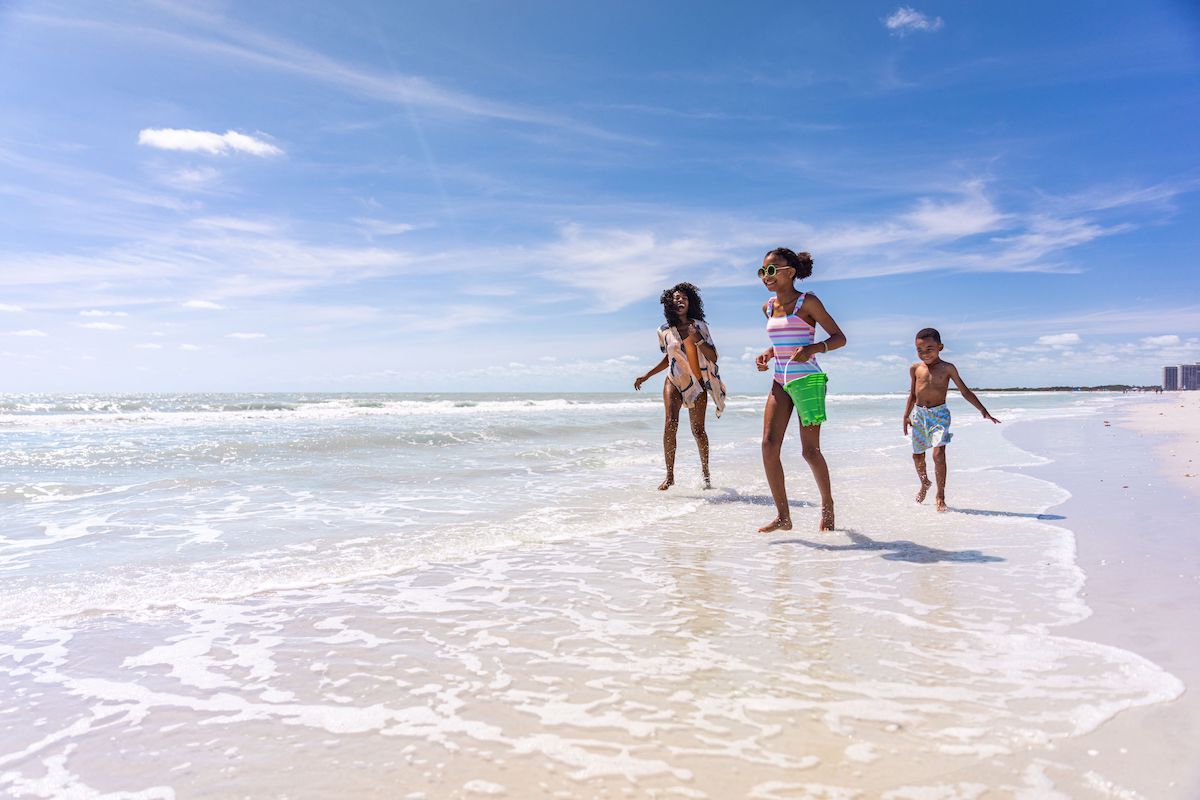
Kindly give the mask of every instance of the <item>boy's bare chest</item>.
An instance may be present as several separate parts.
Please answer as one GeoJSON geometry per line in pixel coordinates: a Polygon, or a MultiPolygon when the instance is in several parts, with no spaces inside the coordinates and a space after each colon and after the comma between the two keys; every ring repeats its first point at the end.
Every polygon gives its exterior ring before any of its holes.
{"type": "Polygon", "coordinates": [[[944,389],[948,388],[949,382],[949,369],[945,368],[939,368],[940,364],[931,368],[921,363],[916,370],[916,381],[919,389],[944,389]]]}

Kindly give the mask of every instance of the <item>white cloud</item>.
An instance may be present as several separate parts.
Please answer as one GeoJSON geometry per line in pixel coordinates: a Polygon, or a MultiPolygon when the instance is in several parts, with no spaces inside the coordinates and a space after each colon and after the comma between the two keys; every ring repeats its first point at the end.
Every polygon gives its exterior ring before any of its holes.
{"type": "Polygon", "coordinates": [[[274,223],[237,217],[210,216],[193,220],[190,224],[195,227],[207,230],[214,230],[267,235],[278,232],[279,227],[274,223]]]}
{"type": "Polygon", "coordinates": [[[143,343],[135,345],[135,348],[140,349],[162,349],[163,345],[155,343],[143,343]]]}
{"type": "Polygon", "coordinates": [[[184,343],[186,344],[180,344],[179,347],[180,350],[191,351],[197,351],[201,349],[200,347],[192,344],[184,343]]]}
{"type": "Polygon", "coordinates": [[[45,337],[49,335],[42,331],[35,329],[25,329],[23,330],[13,331],[7,332],[7,335],[25,337],[45,337]]]}
{"type": "Polygon", "coordinates": [[[546,277],[583,290],[595,300],[590,310],[600,312],[616,310],[645,297],[657,295],[669,281],[667,277],[723,258],[731,245],[688,234],[666,235],[650,230],[607,229],[590,231],[575,223],[562,227],[560,240],[545,247],[536,259],[551,268],[546,277]]]}
{"type": "Polygon", "coordinates": [[[257,332],[236,332],[227,334],[227,338],[233,338],[243,340],[249,340],[266,338],[266,334],[257,332]]]}
{"type": "Polygon", "coordinates": [[[211,186],[221,180],[222,174],[218,169],[207,167],[184,168],[159,176],[160,181],[181,190],[200,190],[211,186]]]}
{"type": "Polygon", "coordinates": [[[1065,347],[1081,343],[1081,337],[1076,333],[1061,333],[1063,334],[1042,335],[1037,340],[1037,344],[1042,345],[1056,347],[1065,347]]]}
{"type": "Polygon", "coordinates": [[[125,326],[115,323],[101,322],[95,322],[91,323],[79,323],[79,326],[88,329],[112,331],[121,330],[125,328],[125,326]]]}
{"type": "Polygon", "coordinates": [[[936,31],[943,27],[943,20],[939,17],[930,18],[923,13],[907,6],[901,6],[883,21],[887,28],[897,35],[902,36],[915,31],[936,31]]]}
{"type": "Polygon", "coordinates": [[[222,155],[232,151],[263,157],[283,155],[282,150],[269,142],[231,130],[221,134],[213,132],[184,129],[147,129],[139,131],[138,143],[159,149],[192,152],[201,152],[217,155],[222,155]]]}
{"type": "Polygon", "coordinates": [[[209,310],[223,310],[225,307],[214,302],[202,300],[190,300],[181,304],[183,308],[209,310]]]}
{"type": "Polygon", "coordinates": [[[1181,341],[1179,335],[1161,335],[1141,338],[1141,342],[1146,345],[1151,346],[1163,347],[1180,345],[1181,341]]]}
{"type": "Polygon", "coordinates": [[[15,305],[4,304],[0,304],[0,312],[9,312],[13,313],[22,312],[25,310],[23,308],[15,305]]]}
{"type": "Polygon", "coordinates": [[[877,251],[881,246],[896,244],[920,245],[939,241],[946,242],[999,230],[1012,221],[1011,217],[1000,212],[986,195],[984,181],[975,180],[964,183],[956,195],[943,199],[920,198],[915,209],[898,215],[895,219],[877,223],[841,226],[818,232],[805,239],[814,252],[829,252],[848,253],[877,251]]]}
{"type": "Polygon", "coordinates": [[[412,223],[392,222],[371,218],[355,218],[354,222],[360,225],[364,230],[370,234],[383,236],[398,235],[410,232],[421,227],[412,223]]]}
{"type": "Polygon", "coordinates": [[[121,317],[129,316],[127,312],[118,311],[96,310],[85,310],[80,312],[80,316],[91,317],[108,317],[112,316],[121,317]]]}

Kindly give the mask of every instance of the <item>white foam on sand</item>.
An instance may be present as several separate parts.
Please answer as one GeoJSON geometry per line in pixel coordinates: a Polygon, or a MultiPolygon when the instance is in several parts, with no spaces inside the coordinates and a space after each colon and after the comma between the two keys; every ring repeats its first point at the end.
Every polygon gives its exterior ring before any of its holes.
{"type": "Polygon", "coordinates": [[[839,487],[839,532],[816,534],[816,508],[797,453],[789,453],[796,530],[766,538],[752,532],[773,513],[752,448],[730,448],[715,492],[602,487],[474,532],[487,546],[462,536],[406,562],[402,548],[382,549],[376,536],[345,537],[314,552],[296,550],[303,566],[248,560],[226,586],[219,570],[186,563],[177,579],[142,587],[127,578],[62,599],[27,588],[4,608],[12,624],[0,637],[0,736],[12,745],[0,759],[0,792],[35,785],[86,785],[133,792],[164,783],[180,797],[201,794],[216,769],[231,793],[262,795],[299,787],[315,794],[423,793],[427,796],[592,792],[641,795],[929,799],[982,796],[984,786],[1018,797],[1120,796],[1100,765],[1085,771],[1046,760],[1058,743],[1094,729],[1122,709],[1170,699],[1183,690],[1177,680],[1133,652],[1058,635],[1059,627],[1087,615],[1071,532],[1045,514],[1065,493],[1053,484],[994,466],[1030,461],[995,431],[964,420],[960,429],[973,446],[954,449],[950,514],[911,502],[915,484],[907,452],[870,450],[871,426],[828,435],[839,487]],[[116,779],[105,763],[115,739],[130,770],[116,779]]]}

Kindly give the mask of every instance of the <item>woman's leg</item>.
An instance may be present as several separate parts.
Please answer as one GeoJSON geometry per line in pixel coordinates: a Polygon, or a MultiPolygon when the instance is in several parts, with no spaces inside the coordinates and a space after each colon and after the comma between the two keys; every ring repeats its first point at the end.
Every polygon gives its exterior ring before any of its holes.
{"type": "Polygon", "coordinates": [[[803,456],[809,465],[821,496],[821,518],[819,531],[833,530],[835,525],[834,506],[828,467],[820,448],[820,439],[821,425],[806,426],[802,425],[800,429],[803,456]]]}
{"type": "Polygon", "coordinates": [[[679,422],[680,409],[682,405],[682,396],[668,378],[664,383],[663,395],[665,412],[665,423],[663,435],[663,447],[666,466],[666,477],[660,485],[658,490],[667,490],[674,482],[674,469],[676,450],[677,431],[679,422]]]}
{"type": "Polygon", "coordinates": [[[689,410],[689,419],[692,433],[698,446],[705,488],[711,488],[709,464],[709,442],[705,428],[705,423],[707,395],[705,394],[700,396],[689,410]]]}
{"type": "Polygon", "coordinates": [[[780,456],[782,446],[793,409],[793,403],[790,397],[777,382],[772,381],[772,388],[765,405],[762,445],[762,453],[764,468],[777,513],[776,518],[771,522],[760,528],[758,532],[770,532],[776,530],[790,530],[792,526],[786,492],[784,473],[780,456]]]}

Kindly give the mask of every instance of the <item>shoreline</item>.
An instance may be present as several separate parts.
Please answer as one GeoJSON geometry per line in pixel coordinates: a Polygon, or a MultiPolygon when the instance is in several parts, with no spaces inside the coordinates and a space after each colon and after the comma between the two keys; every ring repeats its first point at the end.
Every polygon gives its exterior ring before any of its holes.
{"type": "MultiPolygon", "coordinates": [[[[0,666],[10,665],[0,705],[21,709],[0,732],[28,745],[8,758],[0,789],[26,790],[68,765],[70,788],[199,796],[216,771],[241,794],[268,794],[297,787],[362,796],[465,797],[481,793],[514,796],[858,797],[1004,797],[1185,798],[1180,751],[1199,715],[1178,697],[1185,674],[1134,635],[1104,638],[1091,631],[1121,599],[1089,576],[1088,523],[1071,502],[1087,503],[1086,468],[1109,463],[1117,431],[1101,422],[1148,406],[1120,399],[1011,402],[1010,428],[963,416],[964,445],[954,451],[949,515],[914,503],[908,440],[883,428],[894,420],[892,398],[869,398],[830,435],[829,450],[837,460],[841,529],[817,535],[813,487],[791,449],[796,530],[767,538],[751,532],[772,507],[757,458],[758,402],[733,410],[716,446],[723,466],[712,493],[682,481],[668,496],[626,479],[652,471],[645,441],[630,441],[590,505],[578,494],[550,523],[541,507],[508,520],[492,546],[385,575],[220,599],[191,597],[164,608],[71,617],[0,638],[0,666]],[[105,768],[109,744],[118,734],[136,769],[118,776],[105,768]],[[47,739],[16,724],[34,716],[56,721],[66,739],[47,739]]],[[[1184,612],[1182,606],[1164,615],[1161,649],[1171,651],[1184,612]]],[[[1131,543],[1109,513],[1095,523],[1117,550],[1131,543]]],[[[577,441],[612,451],[608,428],[591,425],[577,441]]],[[[1156,458],[1130,434],[1141,459],[1128,465],[1149,475],[1156,458]]],[[[523,415],[504,424],[533,431],[523,415]]],[[[1139,631],[1136,615],[1121,631],[1139,631]]]]}
{"type": "Polygon", "coordinates": [[[1183,478],[1200,459],[1200,447],[1186,441],[1200,439],[1200,396],[1180,404],[1176,395],[1154,396],[1073,420],[1032,421],[1006,432],[1011,442],[1052,461],[1020,470],[1024,473],[1054,482],[1070,492],[1070,498],[1047,511],[1066,518],[1060,523],[1075,534],[1077,564],[1087,577],[1081,596],[1092,612],[1086,619],[1057,629],[1056,633],[1129,650],[1153,662],[1185,683],[1184,693],[1172,701],[1125,709],[1093,732],[1061,741],[1057,754],[1075,765],[1104,767],[1106,778],[1145,797],[1189,799],[1200,795],[1200,766],[1195,765],[1193,744],[1200,737],[1200,634],[1192,619],[1200,584],[1200,540],[1194,525],[1195,510],[1200,507],[1200,478],[1183,478]]]}

